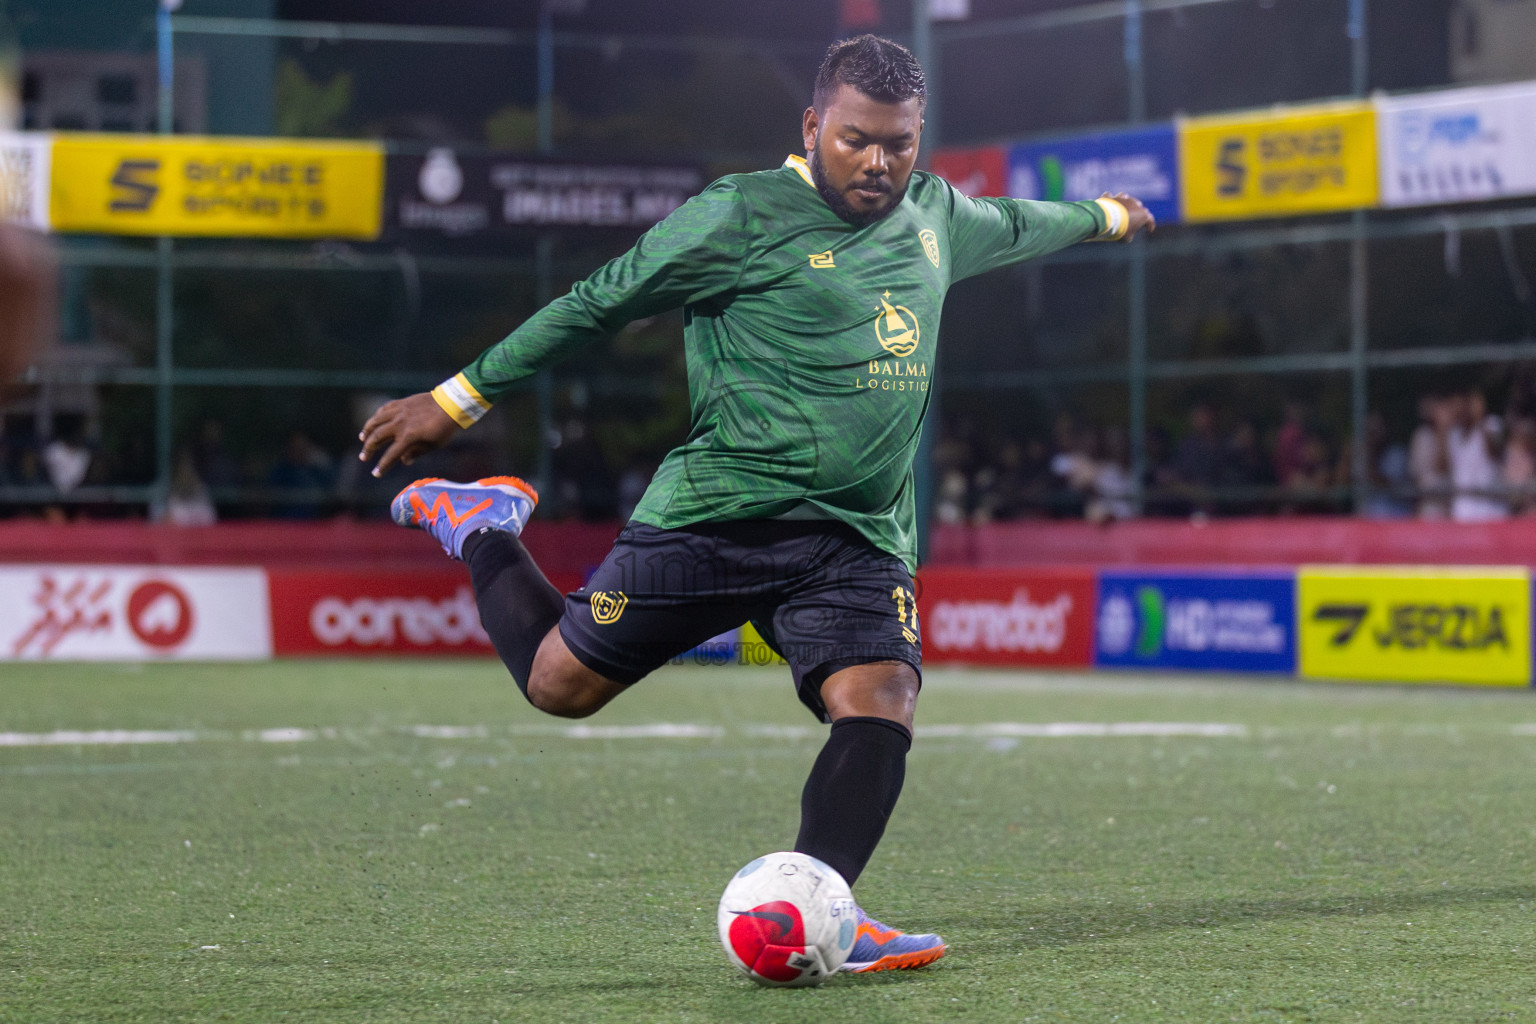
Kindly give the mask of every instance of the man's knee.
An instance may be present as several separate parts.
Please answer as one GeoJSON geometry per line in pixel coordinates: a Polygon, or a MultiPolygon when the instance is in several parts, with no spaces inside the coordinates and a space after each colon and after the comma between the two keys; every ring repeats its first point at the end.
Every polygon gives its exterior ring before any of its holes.
{"type": "Polygon", "coordinates": [[[905,662],[887,661],[858,665],[835,672],[824,681],[821,688],[822,699],[832,720],[847,717],[879,717],[900,723],[910,729],[921,681],[916,670],[905,662]]]}
{"type": "Polygon", "coordinates": [[[552,630],[541,645],[533,665],[526,691],[527,698],[535,708],[551,715],[568,718],[583,718],[592,715],[623,691],[624,687],[587,668],[572,655],[557,630],[552,630]]]}
{"type": "Polygon", "coordinates": [[[568,681],[551,679],[535,672],[527,689],[527,698],[536,709],[558,717],[571,718],[583,718],[592,715],[606,703],[587,690],[570,686],[568,681]]]}

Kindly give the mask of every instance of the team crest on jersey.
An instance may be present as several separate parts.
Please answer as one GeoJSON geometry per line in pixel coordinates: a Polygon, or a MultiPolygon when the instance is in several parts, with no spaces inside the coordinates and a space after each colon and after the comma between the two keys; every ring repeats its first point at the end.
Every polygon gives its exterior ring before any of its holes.
{"type": "Polygon", "coordinates": [[[590,602],[593,618],[596,623],[606,625],[617,621],[622,614],[627,604],[627,596],[619,591],[608,592],[600,591],[591,593],[590,602]]]}
{"type": "Polygon", "coordinates": [[[918,348],[920,329],[916,316],[906,307],[889,303],[890,292],[886,291],[880,301],[881,311],[876,318],[875,324],[880,346],[900,359],[909,356],[918,348]]]}
{"type": "Polygon", "coordinates": [[[930,229],[924,229],[917,233],[927,257],[936,269],[940,267],[940,253],[936,233],[930,229]]]}

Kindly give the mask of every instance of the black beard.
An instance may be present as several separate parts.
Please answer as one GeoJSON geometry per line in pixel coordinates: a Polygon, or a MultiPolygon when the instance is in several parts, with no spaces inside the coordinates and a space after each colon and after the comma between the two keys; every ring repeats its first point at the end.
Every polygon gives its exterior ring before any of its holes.
{"type": "Polygon", "coordinates": [[[843,194],[830,185],[820,156],[819,139],[809,161],[812,178],[819,194],[838,217],[857,228],[863,228],[879,221],[894,212],[906,194],[906,189],[889,193],[893,201],[884,208],[866,212],[856,211],[843,194]]]}

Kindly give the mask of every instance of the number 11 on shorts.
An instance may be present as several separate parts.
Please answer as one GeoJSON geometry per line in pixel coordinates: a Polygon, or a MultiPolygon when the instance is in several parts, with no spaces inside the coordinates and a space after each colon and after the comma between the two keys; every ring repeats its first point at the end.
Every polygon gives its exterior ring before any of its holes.
{"type": "Polygon", "coordinates": [[[898,622],[902,627],[903,637],[910,643],[915,645],[917,641],[916,630],[918,626],[918,616],[915,596],[911,590],[903,587],[895,587],[892,592],[891,596],[896,605],[898,622]],[[910,608],[910,625],[908,621],[908,612],[910,608]]]}

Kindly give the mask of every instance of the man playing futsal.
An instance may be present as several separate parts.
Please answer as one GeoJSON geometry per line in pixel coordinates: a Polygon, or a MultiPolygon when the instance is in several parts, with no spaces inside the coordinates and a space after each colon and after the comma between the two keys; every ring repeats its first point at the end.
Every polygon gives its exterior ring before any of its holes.
{"type": "MultiPolygon", "coordinates": [[[[564,596],[548,583],[517,538],[538,498],[522,480],[501,476],[466,484],[421,479],[400,492],[391,508],[397,523],[427,530],[469,567],[483,623],[514,679],[534,707],[559,716],[589,716],[669,659],[749,619],[789,663],[800,700],[832,728],[803,791],[797,850],[822,859],[853,884],[872,855],[901,791],[920,681],[920,638],[912,576],[917,561],[913,465],[929,400],[943,298],[952,282],[1090,239],[1127,239],[1154,222],[1140,202],[1125,195],[1074,204],[967,198],[936,176],[915,170],[925,99],[924,72],[906,48],[864,35],[833,45],[822,65],[802,125],[806,157],[791,156],[776,170],[723,177],[650,230],[632,249],[574,287],[437,389],[386,404],[363,428],[361,459],[377,458],[376,474],[436,447],[475,422],[512,383],[639,318],[682,306],[692,419],[689,438],[667,456],[606,560],[581,590],[564,596]]],[[[943,939],[888,928],[862,914],[848,971],[920,967],[944,955],[943,939]]]]}

